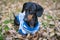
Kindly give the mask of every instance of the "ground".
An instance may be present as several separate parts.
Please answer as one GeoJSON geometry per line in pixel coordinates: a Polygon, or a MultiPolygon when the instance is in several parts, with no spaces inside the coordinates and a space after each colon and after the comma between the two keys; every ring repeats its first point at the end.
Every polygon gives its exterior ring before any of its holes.
{"type": "Polygon", "coordinates": [[[0,0],[0,40],[60,40],[60,0],[0,0]],[[33,2],[37,3],[43,7],[44,9],[43,15],[37,19],[39,20],[37,21],[41,22],[40,30],[33,36],[32,37],[29,33],[26,37],[20,35],[19,33],[18,35],[18,27],[15,27],[13,22],[14,18],[13,13],[15,13],[17,15],[20,11],[21,13],[22,7],[25,2],[33,2]]]}

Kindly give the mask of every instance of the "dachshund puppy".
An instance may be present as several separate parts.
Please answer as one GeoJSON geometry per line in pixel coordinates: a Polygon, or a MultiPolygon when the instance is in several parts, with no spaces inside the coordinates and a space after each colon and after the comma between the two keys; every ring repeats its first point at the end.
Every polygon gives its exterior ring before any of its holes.
{"type": "Polygon", "coordinates": [[[14,23],[15,25],[19,26],[19,28],[18,32],[23,35],[25,35],[29,33],[31,34],[35,34],[39,29],[40,25],[38,21],[38,17],[41,17],[43,13],[44,9],[43,11],[43,7],[38,4],[31,2],[27,2],[23,4],[23,7],[21,13],[18,14],[20,15],[15,16],[14,23]]]}

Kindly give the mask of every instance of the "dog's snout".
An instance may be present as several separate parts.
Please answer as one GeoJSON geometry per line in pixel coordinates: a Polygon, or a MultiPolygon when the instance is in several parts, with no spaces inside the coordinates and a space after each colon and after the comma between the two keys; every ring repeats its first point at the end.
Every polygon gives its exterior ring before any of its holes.
{"type": "Polygon", "coordinates": [[[28,15],[26,16],[25,16],[24,20],[27,21],[33,20],[32,19],[33,15],[28,15]]]}
{"type": "Polygon", "coordinates": [[[28,15],[28,20],[31,20],[33,16],[34,15],[28,15]]]}

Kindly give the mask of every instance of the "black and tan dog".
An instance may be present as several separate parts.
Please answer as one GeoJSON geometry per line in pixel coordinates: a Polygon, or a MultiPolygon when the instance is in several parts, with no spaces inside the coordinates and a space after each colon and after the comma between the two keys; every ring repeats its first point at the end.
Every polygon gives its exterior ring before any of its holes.
{"type": "Polygon", "coordinates": [[[14,23],[15,25],[19,26],[20,28],[19,28],[19,32],[20,34],[27,34],[30,33],[33,34],[38,31],[39,27],[38,26],[39,25],[38,18],[37,17],[41,17],[42,15],[44,10],[43,9],[42,6],[40,6],[40,5],[32,2],[26,2],[26,3],[24,3],[21,13],[19,13],[20,16],[17,15],[17,16],[15,16],[14,23]],[[21,21],[19,19],[22,19],[23,20],[23,23],[22,24],[24,24],[25,25],[25,27],[21,26],[21,21]],[[23,19],[22,18],[23,18],[23,19]],[[25,27],[26,27],[26,28],[25,27]],[[21,29],[20,29],[21,28],[21,29]]]}

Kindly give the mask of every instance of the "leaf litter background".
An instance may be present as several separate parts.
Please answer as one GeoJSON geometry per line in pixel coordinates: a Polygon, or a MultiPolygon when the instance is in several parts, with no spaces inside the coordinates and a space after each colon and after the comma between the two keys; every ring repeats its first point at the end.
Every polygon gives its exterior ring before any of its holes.
{"type": "Polygon", "coordinates": [[[0,40],[60,40],[60,0],[0,0],[0,40]],[[14,21],[13,13],[15,13],[17,15],[20,11],[21,13],[22,7],[25,2],[34,2],[39,4],[44,8],[44,12],[42,16],[38,18],[38,21],[41,22],[40,30],[34,35],[33,36],[29,34],[26,36],[22,36],[19,34],[18,34],[17,30],[18,32],[18,27],[14,26],[13,19],[14,21]]]}

